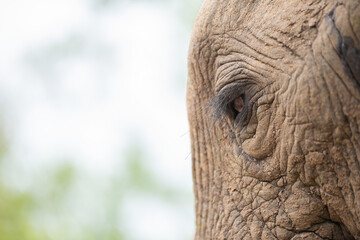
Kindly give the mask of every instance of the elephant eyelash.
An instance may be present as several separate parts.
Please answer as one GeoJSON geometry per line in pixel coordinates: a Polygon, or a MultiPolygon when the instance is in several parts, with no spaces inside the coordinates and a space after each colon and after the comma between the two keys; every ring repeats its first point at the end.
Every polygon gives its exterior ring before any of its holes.
{"type": "Polygon", "coordinates": [[[221,90],[211,99],[209,104],[211,111],[212,124],[218,121],[221,121],[228,117],[233,120],[235,127],[242,125],[248,117],[249,113],[251,98],[253,91],[254,87],[251,87],[247,84],[237,82],[229,84],[221,90]],[[244,105],[240,113],[235,111],[233,104],[235,99],[241,97],[244,102],[244,105]]]}

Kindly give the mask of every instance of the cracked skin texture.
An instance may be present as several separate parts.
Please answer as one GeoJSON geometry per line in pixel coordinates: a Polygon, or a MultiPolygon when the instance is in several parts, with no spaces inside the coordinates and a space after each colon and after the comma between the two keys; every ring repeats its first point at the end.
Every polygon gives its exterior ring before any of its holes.
{"type": "Polygon", "coordinates": [[[196,239],[360,239],[360,2],[355,0],[337,1],[289,0],[285,1],[267,0],[205,0],[193,29],[188,58],[187,104],[191,138],[196,217],[196,239]],[[230,99],[244,93],[247,111],[242,112],[244,121],[239,124],[229,112],[220,109],[229,105],[215,99],[230,99]]]}

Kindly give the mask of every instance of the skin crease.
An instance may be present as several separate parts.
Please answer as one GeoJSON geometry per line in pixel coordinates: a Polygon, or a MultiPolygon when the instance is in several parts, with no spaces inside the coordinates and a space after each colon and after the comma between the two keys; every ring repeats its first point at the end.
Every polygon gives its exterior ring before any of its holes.
{"type": "Polygon", "coordinates": [[[196,217],[196,239],[360,239],[360,2],[356,0],[340,1],[290,0],[286,1],[266,0],[251,1],[243,0],[206,0],[198,16],[193,29],[188,58],[187,104],[191,138],[196,217]]]}

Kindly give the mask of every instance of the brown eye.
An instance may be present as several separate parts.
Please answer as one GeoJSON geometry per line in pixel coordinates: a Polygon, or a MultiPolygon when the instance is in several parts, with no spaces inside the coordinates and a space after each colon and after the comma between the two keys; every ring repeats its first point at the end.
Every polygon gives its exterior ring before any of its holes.
{"type": "Polygon", "coordinates": [[[241,113],[243,111],[244,105],[244,100],[243,96],[241,96],[237,97],[235,100],[234,98],[233,104],[233,108],[236,112],[237,113],[241,113]]]}

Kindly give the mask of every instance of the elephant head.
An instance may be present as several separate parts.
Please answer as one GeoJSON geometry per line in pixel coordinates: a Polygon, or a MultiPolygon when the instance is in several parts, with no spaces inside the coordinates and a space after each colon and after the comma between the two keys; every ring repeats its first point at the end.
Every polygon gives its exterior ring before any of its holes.
{"type": "Polygon", "coordinates": [[[285,1],[271,0],[205,0],[194,26],[191,39],[188,60],[187,104],[191,138],[196,217],[196,239],[360,239],[360,2],[356,0],[337,1],[307,0],[289,0],[285,1]]]}

